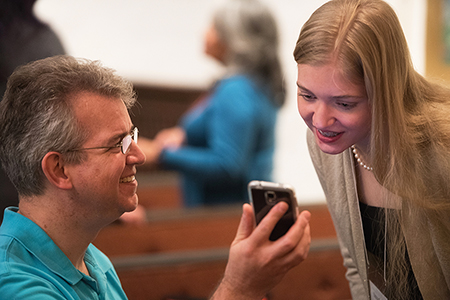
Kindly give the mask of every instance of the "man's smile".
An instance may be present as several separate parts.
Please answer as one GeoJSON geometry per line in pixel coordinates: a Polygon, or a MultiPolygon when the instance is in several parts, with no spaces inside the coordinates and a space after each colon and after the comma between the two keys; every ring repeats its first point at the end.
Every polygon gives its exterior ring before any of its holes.
{"type": "Polygon", "coordinates": [[[125,177],[120,179],[120,183],[127,183],[131,182],[135,180],[135,175],[130,175],[132,176],[125,177]]]}

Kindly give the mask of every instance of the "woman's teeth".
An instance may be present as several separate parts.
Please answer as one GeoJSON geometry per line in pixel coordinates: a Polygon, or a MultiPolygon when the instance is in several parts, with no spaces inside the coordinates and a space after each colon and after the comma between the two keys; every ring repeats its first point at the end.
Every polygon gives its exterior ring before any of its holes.
{"type": "Polygon", "coordinates": [[[120,183],[126,183],[131,182],[135,180],[135,176],[133,174],[132,176],[126,177],[120,179],[120,183]]]}
{"type": "Polygon", "coordinates": [[[322,131],[318,129],[319,133],[324,136],[327,137],[334,137],[338,135],[339,134],[335,132],[331,132],[327,131],[328,132],[322,131]]]}

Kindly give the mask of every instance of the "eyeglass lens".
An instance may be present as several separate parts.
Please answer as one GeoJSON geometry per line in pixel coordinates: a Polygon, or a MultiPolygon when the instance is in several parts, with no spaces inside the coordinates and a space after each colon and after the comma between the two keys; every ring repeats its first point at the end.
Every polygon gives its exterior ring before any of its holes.
{"type": "Polygon", "coordinates": [[[124,154],[128,153],[132,140],[133,142],[133,139],[136,144],[138,140],[138,131],[136,127],[135,127],[132,133],[124,137],[124,138],[122,141],[122,145],[121,149],[123,154],[124,154]]]}

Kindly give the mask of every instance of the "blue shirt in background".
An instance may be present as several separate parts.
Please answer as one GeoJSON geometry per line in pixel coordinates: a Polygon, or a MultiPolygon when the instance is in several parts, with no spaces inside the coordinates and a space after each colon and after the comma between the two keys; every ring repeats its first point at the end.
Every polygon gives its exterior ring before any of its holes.
{"type": "Polygon", "coordinates": [[[13,206],[5,210],[3,223],[0,228],[0,299],[10,300],[17,299],[23,300],[34,299],[102,299],[106,300],[127,299],[116,273],[109,259],[94,246],[90,244],[85,254],[85,262],[90,274],[88,276],[77,270],[68,258],[45,232],[31,220],[17,213],[18,209],[13,206]]]}
{"type": "Polygon", "coordinates": [[[164,167],[181,172],[182,176],[182,191],[185,205],[191,207],[208,204],[220,204],[247,201],[247,183],[252,180],[271,180],[272,176],[276,118],[278,109],[268,97],[267,89],[259,86],[247,76],[241,75],[235,75],[219,81],[207,98],[188,112],[181,121],[181,125],[186,132],[187,145],[175,150],[165,149],[160,156],[160,161],[164,167]]]}

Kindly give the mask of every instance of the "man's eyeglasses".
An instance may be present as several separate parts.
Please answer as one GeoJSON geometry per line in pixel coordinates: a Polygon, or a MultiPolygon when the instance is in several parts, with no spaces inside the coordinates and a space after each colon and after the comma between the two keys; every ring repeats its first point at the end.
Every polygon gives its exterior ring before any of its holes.
{"type": "Polygon", "coordinates": [[[119,148],[120,146],[122,154],[126,154],[130,151],[130,147],[133,140],[136,144],[138,140],[138,129],[137,127],[133,127],[132,131],[127,135],[117,144],[113,146],[92,147],[90,148],[81,148],[69,150],[70,151],[81,151],[85,150],[102,149],[108,149],[119,148]]]}

